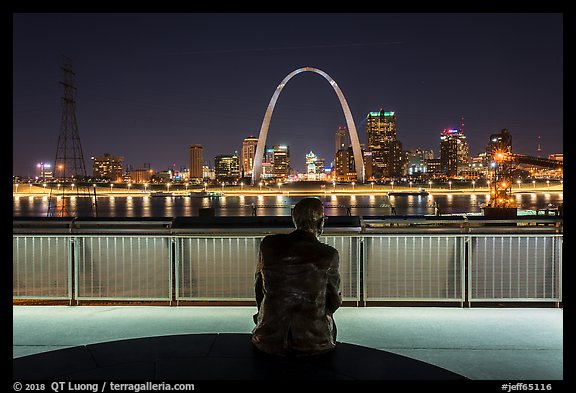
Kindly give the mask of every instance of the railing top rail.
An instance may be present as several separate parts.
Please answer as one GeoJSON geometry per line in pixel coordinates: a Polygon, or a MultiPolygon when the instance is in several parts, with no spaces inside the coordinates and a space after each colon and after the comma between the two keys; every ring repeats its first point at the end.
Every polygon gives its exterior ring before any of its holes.
{"type": "MultiPolygon", "coordinates": [[[[294,227],[290,216],[228,217],[160,217],[156,218],[124,217],[106,217],[102,218],[88,217],[30,217],[13,219],[13,234],[39,233],[56,234],[58,233],[93,234],[117,233],[178,235],[211,233],[216,234],[230,234],[243,233],[264,234],[291,231],[294,227]]],[[[325,225],[324,234],[390,233],[407,232],[422,233],[451,233],[492,232],[524,233],[528,232],[559,233],[563,232],[563,218],[558,216],[520,216],[514,219],[489,219],[473,216],[330,216],[325,225]]]]}

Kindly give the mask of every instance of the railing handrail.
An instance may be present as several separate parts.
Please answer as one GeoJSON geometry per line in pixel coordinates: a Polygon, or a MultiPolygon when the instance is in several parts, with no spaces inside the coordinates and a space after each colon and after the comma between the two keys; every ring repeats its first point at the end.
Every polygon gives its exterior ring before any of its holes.
{"type": "MultiPolygon", "coordinates": [[[[131,217],[111,218],[76,217],[30,217],[13,219],[13,234],[40,233],[54,234],[59,233],[120,233],[124,232],[162,234],[187,234],[211,232],[215,230],[222,233],[244,232],[249,233],[269,233],[294,229],[290,216],[229,217],[170,217],[148,218],[131,217]]],[[[468,216],[452,215],[450,216],[330,216],[324,227],[325,233],[388,233],[405,232],[462,233],[477,232],[495,233],[499,232],[516,233],[536,232],[543,233],[563,233],[563,218],[559,216],[519,216],[514,219],[486,219],[479,216],[468,216]]]]}

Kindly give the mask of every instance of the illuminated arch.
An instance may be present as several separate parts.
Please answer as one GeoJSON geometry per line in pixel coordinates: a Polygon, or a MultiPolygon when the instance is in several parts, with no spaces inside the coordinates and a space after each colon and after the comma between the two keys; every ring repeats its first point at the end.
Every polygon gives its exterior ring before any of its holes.
{"type": "Polygon", "coordinates": [[[342,92],[335,81],[326,73],[318,69],[310,67],[304,67],[296,70],[287,75],[277,87],[270,101],[264,118],[262,124],[255,154],[252,176],[252,185],[257,184],[261,178],[262,172],[262,161],[268,130],[275,105],[282,90],[289,80],[296,75],[302,72],[314,72],[321,75],[331,84],[337,95],[344,113],[351,140],[358,182],[365,182],[365,170],[359,141],[353,118],[346,100],[342,92]]]}

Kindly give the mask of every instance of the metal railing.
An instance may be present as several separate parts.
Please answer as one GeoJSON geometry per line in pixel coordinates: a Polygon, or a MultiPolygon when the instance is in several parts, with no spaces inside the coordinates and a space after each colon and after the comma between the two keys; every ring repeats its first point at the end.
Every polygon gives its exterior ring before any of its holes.
{"type": "Polygon", "coordinates": [[[464,238],[460,235],[373,235],[364,237],[364,266],[365,278],[364,300],[391,301],[395,300],[410,301],[457,301],[461,302],[465,301],[464,274],[465,265],[464,248],[464,238]]]}
{"type": "Polygon", "coordinates": [[[498,236],[478,235],[469,238],[469,264],[468,285],[470,289],[468,296],[470,301],[480,301],[484,300],[499,301],[561,301],[561,264],[562,236],[543,235],[502,235],[498,236]]]}
{"type": "MultiPolygon", "coordinates": [[[[44,234],[24,229],[13,234],[13,299],[69,300],[71,304],[80,301],[166,301],[177,304],[181,301],[216,301],[233,302],[254,300],[254,274],[260,242],[267,233],[288,232],[289,228],[258,228],[250,231],[227,229],[225,233],[212,230],[171,231],[164,220],[161,226],[141,231],[133,223],[122,230],[115,226],[99,222],[97,228],[84,224],[76,231],[49,228],[42,231],[58,233],[44,234]]],[[[363,304],[373,301],[444,302],[527,301],[562,302],[562,233],[555,230],[539,233],[519,227],[514,229],[515,233],[502,233],[502,227],[491,228],[497,233],[478,233],[446,227],[444,232],[434,224],[434,228],[378,228],[379,233],[363,228],[342,228],[329,230],[320,240],[335,247],[340,252],[341,292],[344,300],[363,304]]]]}

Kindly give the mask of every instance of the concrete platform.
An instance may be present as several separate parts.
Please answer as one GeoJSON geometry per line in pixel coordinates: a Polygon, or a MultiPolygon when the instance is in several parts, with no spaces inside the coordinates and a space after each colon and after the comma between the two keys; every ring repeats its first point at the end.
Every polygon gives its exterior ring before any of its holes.
{"type": "MultiPolygon", "coordinates": [[[[26,368],[35,369],[40,373],[78,378],[90,375],[112,376],[116,379],[137,372],[160,378],[192,373],[188,365],[193,364],[209,379],[217,363],[228,371],[218,374],[219,378],[260,378],[257,369],[258,357],[246,362],[250,346],[246,339],[254,325],[252,319],[256,307],[72,306],[13,306],[13,344],[14,376],[23,374],[26,368]],[[115,365],[105,361],[106,353],[116,353],[125,360],[115,365]],[[224,343],[232,343],[233,353],[221,352],[228,346],[224,343]],[[236,375],[227,365],[243,371],[241,375],[236,375]],[[84,357],[87,363],[78,360],[70,361],[75,356],[84,357]],[[41,361],[32,367],[25,362],[41,361]],[[31,356],[46,353],[44,358],[31,356]]],[[[326,362],[315,365],[336,378],[365,378],[369,375],[384,379],[394,377],[414,379],[432,370],[444,378],[463,377],[473,380],[563,380],[563,310],[552,308],[466,308],[408,307],[344,307],[335,312],[339,345],[334,368],[326,368],[326,362]],[[401,371],[396,365],[409,364],[408,370],[401,371]],[[355,369],[353,359],[358,359],[360,368],[355,369]]]]}

